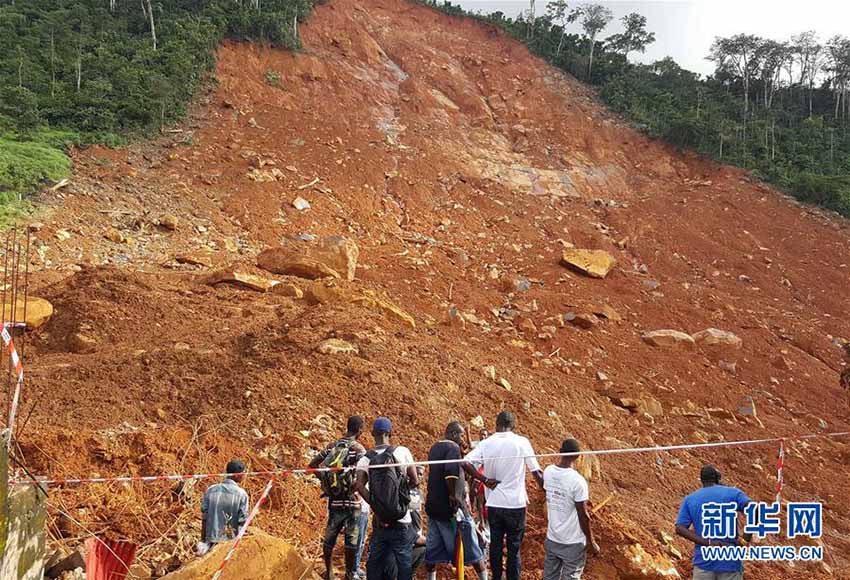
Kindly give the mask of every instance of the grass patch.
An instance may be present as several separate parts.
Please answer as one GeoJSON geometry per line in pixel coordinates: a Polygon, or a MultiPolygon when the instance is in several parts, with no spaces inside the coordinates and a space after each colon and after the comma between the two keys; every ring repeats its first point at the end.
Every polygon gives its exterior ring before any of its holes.
{"type": "Polygon", "coordinates": [[[31,213],[32,207],[26,198],[48,182],[60,180],[70,174],[71,161],[65,152],[69,144],[74,142],[74,133],[44,130],[34,133],[25,140],[20,140],[10,136],[0,136],[0,228],[5,228],[31,213]]]}

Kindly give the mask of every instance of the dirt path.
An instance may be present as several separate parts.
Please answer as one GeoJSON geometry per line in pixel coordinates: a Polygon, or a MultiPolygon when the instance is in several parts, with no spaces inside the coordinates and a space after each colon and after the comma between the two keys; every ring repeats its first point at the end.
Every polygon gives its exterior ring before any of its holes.
{"type": "MultiPolygon", "coordinates": [[[[500,32],[398,0],[334,0],[321,6],[303,30],[305,51],[293,55],[251,45],[227,44],[219,50],[218,87],[183,128],[165,140],[124,150],[90,149],[77,153],[74,184],[43,201],[54,208],[42,221],[34,286],[56,305],[56,316],[33,340],[23,412],[37,404],[20,442],[36,472],[63,475],[217,470],[232,454],[248,457],[254,466],[293,465],[331,437],[324,414],[337,432],[348,413],[389,414],[400,427],[399,438],[421,458],[449,419],[483,416],[489,427],[497,410],[510,407],[539,450],[551,452],[568,433],[594,448],[722,440],[849,429],[848,395],[837,386],[842,360],[837,338],[850,339],[850,223],[797,204],[743,173],[671,150],[636,133],[602,110],[584,87],[547,66],[500,32]],[[382,291],[416,318],[411,330],[368,308],[336,303],[311,306],[304,301],[202,283],[215,264],[252,266],[257,251],[302,234],[351,236],[361,249],[354,287],[382,291]],[[715,356],[704,352],[654,349],[640,339],[641,332],[669,328],[692,333],[712,326],[741,336],[743,349],[715,356]],[[585,278],[557,264],[568,244],[611,251],[619,265],[605,280],[585,278]],[[596,310],[608,303],[623,320],[602,320],[589,331],[558,322],[562,315],[596,310]],[[327,356],[314,350],[328,336],[346,339],[359,347],[358,356],[327,356]],[[611,396],[657,401],[663,412],[650,417],[612,404],[611,396]],[[512,384],[510,392],[488,379],[481,369],[490,364],[512,384]],[[466,325],[443,325],[452,305],[466,315],[466,325]],[[755,403],[758,419],[738,413],[747,396],[755,403]],[[181,265],[188,253],[211,266],[181,265]],[[268,70],[280,74],[281,86],[267,84],[268,70]],[[310,210],[294,209],[296,196],[310,201],[310,210]]],[[[635,577],[625,547],[640,543],[662,568],[667,557],[685,574],[690,547],[674,542],[685,558],[675,558],[659,533],[670,533],[681,496],[695,487],[700,464],[716,462],[732,483],[767,501],[774,490],[776,448],[745,449],[602,458],[590,487],[595,502],[614,496],[597,517],[606,554],[588,567],[588,578],[635,577]]],[[[164,571],[190,556],[199,490],[162,487],[68,489],[55,497],[87,525],[142,541],[144,560],[164,571]]],[[[811,578],[850,575],[850,522],[847,442],[817,441],[788,445],[786,498],[825,502],[827,566],[752,566],[756,578],[811,578]]],[[[277,493],[259,525],[293,540],[310,556],[318,555],[322,508],[315,485],[291,479],[277,493]]],[[[539,577],[546,520],[536,494],[526,558],[530,578],[539,577]]],[[[74,524],[56,516],[51,533],[67,539],[81,536],[74,524]]]]}

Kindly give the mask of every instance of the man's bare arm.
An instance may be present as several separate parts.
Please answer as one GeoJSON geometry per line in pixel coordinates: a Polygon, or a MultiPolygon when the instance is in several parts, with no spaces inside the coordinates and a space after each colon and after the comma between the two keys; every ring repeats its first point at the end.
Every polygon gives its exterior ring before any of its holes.
{"type": "Polygon", "coordinates": [[[577,511],[580,527],[586,538],[587,546],[594,554],[598,554],[600,550],[594,539],[589,514],[587,510],[587,502],[581,501],[583,502],[575,502],[575,506],[577,511]]]}
{"type": "Polygon", "coordinates": [[[367,488],[368,478],[367,472],[361,470],[357,470],[354,485],[354,489],[367,504],[370,504],[368,492],[367,488]]]}
{"type": "Polygon", "coordinates": [[[677,534],[682,537],[692,542],[697,545],[704,546],[710,545],[710,540],[707,540],[698,535],[695,531],[688,527],[681,525],[676,525],[675,529],[677,534]]]}
{"type": "Polygon", "coordinates": [[[545,491],[544,485],[543,470],[536,470],[531,472],[540,489],[545,491]]]}

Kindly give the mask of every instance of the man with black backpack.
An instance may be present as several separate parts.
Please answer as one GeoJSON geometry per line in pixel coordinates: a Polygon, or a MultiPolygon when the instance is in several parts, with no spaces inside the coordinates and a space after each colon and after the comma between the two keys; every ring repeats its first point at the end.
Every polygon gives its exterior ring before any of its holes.
{"type": "Polygon", "coordinates": [[[410,490],[419,486],[419,478],[411,452],[407,447],[391,445],[390,440],[392,429],[391,421],[385,417],[379,417],[373,424],[372,433],[376,446],[357,462],[355,489],[370,505],[373,513],[373,528],[367,564],[367,580],[381,580],[388,563],[395,559],[399,580],[413,580],[412,560],[413,544],[408,530],[412,522],[410,510],[410,490]]]}
{"type": "Polygon", "coordinates": [[[362,416],[350,416],[347,423],[347,430],[342,438],[332,443],[314,457],[308,466],[312,469],[321,468],[332,469],[317,474],[321,484],[323,493],[328,499],[328,519],[323,544],[323,557],[325,565],[325,580],[332,580],[332,554],[340,532],[344,530],[345,548],[345,580],[354,580],[356,573],[356,560],[358,545],[360,510],[360,501],[354,489],[354,474],[352,470],[343,469],[354,467],[367,450],[358,441],[364,430],[365,422],[362,416]]]}

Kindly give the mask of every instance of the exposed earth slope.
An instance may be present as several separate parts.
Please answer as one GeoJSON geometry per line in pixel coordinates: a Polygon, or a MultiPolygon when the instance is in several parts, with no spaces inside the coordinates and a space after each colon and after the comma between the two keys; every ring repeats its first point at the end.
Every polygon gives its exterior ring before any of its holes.
{"type": "MultiPolygon", "coordinates": [[[[303,28],[304,52],[293,54],[245,44],[226,44],[219,50],[218,85],[178,134],[125,150],[87,149],[76,153],[72,185],[42,197],[50,209],[37,236],[32,292],[53,301],[57,314],[26,345],[27,381],[19,440],[29,466],[36,473],[59,476],[217,471],[231,455],[246,457],[256,469],[298,465],[342,428],[346,414],[390,415],[401,441],[422,458],[450,419],[483,416],[489,428],[502,407],[517,411],[520,429],[543,452],[552,452],[568,433],[595,449],[797,435],[850,429],[847,394],[837,385],[842,363],[841,339],[850,338],[850,223],[801,205],[735,170],[677,152],[645,138],[605,112],[586,88],[530,55],[523,46],[493,29],[399,0],[330,0],[303,28]],[[256,269],[256,253],[303,234],[350,237],[360,246],[356,280],[317,283],[256,269]],[[713,326],[741,337],[741,349],[656,348],[641,340],[641,333],[665,328],[695,333],[713,326]],[[248,272],[313,289],[313,301],[204,282],[211,272],[233,264],[248,272]],[[568,246],[610,251],[618,263],[605,279],[588,278],[558,264],[568,246]],[[414,317],[415,329],[372,299],[353,303],[350,297],[368,290],[387,299],[414,317]],[[601,312],[606,304],[614,310],[587,329],[563,321],[563,315],[601,312]],[[357,354],[322,354],[315,349],[327,337],[356,345],[357,354]],[[751,396],[758,417],[740,412],[751,396]],[[309,210],[292,207],[298,196],[310,202],[309,210]],[[495,381],[482,369],[495,365],[495,381]]],[[[602,457],[594,466],[590,492],[597,505],[611,497],[595,516],[605,554],[588,565],[588,578],[656,577],[671,561],[684,576],[691,548],[678,540],[666,545],[681,497],[696,486],[700,464],[714,461],[730,481],[763,501],[774,495],[777,448],[770,446],[602,457]],[[646,550],[646,573],[632,560],[646,550]]],[[[162,573],[190,559],[202,486],[91,486],[55,491],[50,503],[94,531],[127,536],[142,543],[141,558],[162,573]]],[[[846,439],[788,442],[784,498],[825,502],[825,565],[752,565],[753,578],[850,577],[850,448],[846,439]]],[[[307,480],[289,478],[278,486],[257,525],[293,541],[311,558],[318,556],[324,509],[316,487],[307,480]]],[[[529,578],[540,577],[546,524],[541,495],[535,492],[525,556],[529,578]]],[[[54,513],[50,532],[70,544],[86,535],[70,517],[54,513]]],[[[255,479],[248,484],[254,496],[266,482],[255,479]]]]}

